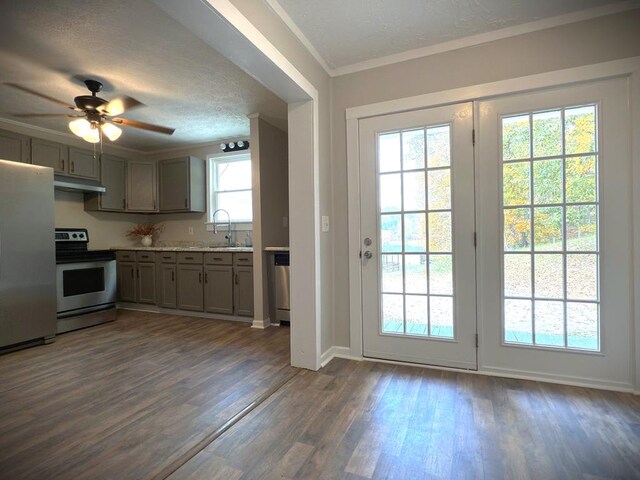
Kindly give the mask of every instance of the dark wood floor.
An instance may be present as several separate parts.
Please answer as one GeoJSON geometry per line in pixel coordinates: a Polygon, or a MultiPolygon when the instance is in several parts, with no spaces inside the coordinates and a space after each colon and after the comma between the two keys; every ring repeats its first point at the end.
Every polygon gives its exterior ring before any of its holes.
{"type": "Polygon", "coordinates": [[[0,479],[162,479],[179,480],[304,478],[339,479],[387,478],[392,479],[471,478],[500,479],[640,479],[640,397],[618,393],[385,364],[336,359],[318,373],[289,367],[289,329],[254,330],[238,323],[123,311],[117,323],[62,335],[54,344],[0,356],[0,479]],[[255,399],[267,399],[206,447],[210,435],[255,399]]]}
{"type": "Polygon", "coordinates": [[[255,330],[241,323],[122,311],[117,322],[58,336],[55,343],[0,356],[0,479],[143,479],[158,476],[206,436],[264,392],[297,370],[289,366],[289,329],[255,330]]]}
{"type": "Polygon", "coordinates": [[[367,362],[356,362],[336,359],[319,372],[303,371],[235,426],[172,475],[169,480],[302,478],[307,479],[477,479],[640,479],[640,397],[603,391],[367,362]]]}

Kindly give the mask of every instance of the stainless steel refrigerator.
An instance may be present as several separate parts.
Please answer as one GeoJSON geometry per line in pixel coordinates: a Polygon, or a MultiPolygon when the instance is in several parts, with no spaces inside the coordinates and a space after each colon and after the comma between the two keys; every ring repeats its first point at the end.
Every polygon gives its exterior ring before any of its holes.
{"type": "Polygon", "coordinates": [[[49,341],[56,335],[56,285],[54,223],[54,201],[53,170],[50,168],[0,160],[0,349],[5,350],[11,347],[38,341],[49,341]]]}

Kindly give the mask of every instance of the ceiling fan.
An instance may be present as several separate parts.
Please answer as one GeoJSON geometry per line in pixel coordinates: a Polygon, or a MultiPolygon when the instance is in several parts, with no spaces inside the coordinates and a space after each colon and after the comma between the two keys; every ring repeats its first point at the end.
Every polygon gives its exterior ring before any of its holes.
{"type": "Polygon", "coordinates": [[[5,83],[9,86],[30,94],[40,97],[77,112],[75,115],[66,113],[54,114],[14,114],[13,116],[26,118],[49,117],[70,117],[69,127],[72,132],[86,141],[92,143],[98,143],[101,138],[100,132],[105,135],[112,141],[118,140],[122,132],[118,125],[132,127],[168,135],[172,135],[175,129],[138,121],[119,117],[127,111],[145,105],[135,99],[127,96],[122,96],[109,101],[97,96],[103,87],[102,83],[96,80],[86,79],[84,83],[92,95],[81,95],[74,98],[75,106],[42,93],[14,83],[5,83]]]}

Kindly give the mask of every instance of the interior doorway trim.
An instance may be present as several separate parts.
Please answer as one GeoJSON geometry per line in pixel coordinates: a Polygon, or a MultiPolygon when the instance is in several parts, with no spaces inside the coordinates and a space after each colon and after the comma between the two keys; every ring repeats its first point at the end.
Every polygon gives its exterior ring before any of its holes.
{"type": "MultiPolygon", "coordinates": [[[[630,77],[631,93],[631,136],[632,140],[631,153],[633,184],[632,216],[633,224],[633,256],[634,260],[632,286],[634,294],[632,333],[630,337],[632,356],[635,360],[634,376],[635,380],[634,391],[640,394],[640,290],[639,286],[640,280],[640,56],[625,59],[555,71],[409,97],[346,109],[349,242],[350,358],[363,358],[362,305],[360,247],[360,211],[359,120],[370,117],[470,101],[477,101],[499,96],[568,85],[622,76],[630,77]]],[[[480,336],[478,348],[478,373],[490,374],[483,369],[483,340],[480,336]]],[[[482,331],[482,318],[478,314],[478,332],[482,331]]],[[[571,383],[570,379],[554,379],[561,383],[571,383]]],[[[539,380],[554,381],[550,377],[539,380]]]]}
{"type": "Polygon", "coordinates": [[[319,171],[319,95],[316,88],[258,28],[229,0],[152,0],[155,4],[236,65],[254,78],[288,104],[289,122],[289,211],[292,289],[291,314],[297,320],[291,324],[291,362],[293,366],[316,370],[321,367],[321,287],[319,171]]]}

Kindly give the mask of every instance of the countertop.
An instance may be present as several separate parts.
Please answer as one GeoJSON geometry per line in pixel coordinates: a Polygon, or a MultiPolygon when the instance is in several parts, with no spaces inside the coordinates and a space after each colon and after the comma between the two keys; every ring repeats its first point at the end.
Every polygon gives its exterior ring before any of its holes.
{"type": "Polygon", "coordinates": [[[136,246],[122,246],[120,247],[112,247],[111,250],[116,251],[159,251],[182,252],[218,252],[241,253],[249,253],[253,252],[253,247],[178,247],[166,246],[158,247],[150,246],[152,247],[136,246]]]}
{"type": "Polygon", "coordinates": [[[271,247],[266,247],[265,246],[264,251],[271,252],[288,252],[290,251],[290,247],[283,247],[273,246],[271,247]]]}

